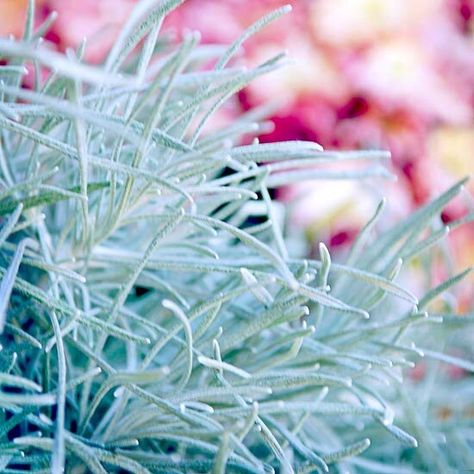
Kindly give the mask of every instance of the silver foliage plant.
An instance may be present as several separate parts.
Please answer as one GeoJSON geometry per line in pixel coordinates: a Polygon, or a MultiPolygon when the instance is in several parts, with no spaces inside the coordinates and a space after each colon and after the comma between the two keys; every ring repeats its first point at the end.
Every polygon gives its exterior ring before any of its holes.
{"type": "MultiPolygon", "coordinates": [[[[281,54],[252,69],[238,68],[233,60],[246,39],[290,9],[282,8],[261,19],[230,46],[199,46],[199,35],[189,32],[178,47],[159,31],[166,14],[180,4],[179,0],[139,2],[102,66],[90,66],[80,61],[86,46],[62,56],[39,43],[54,15],[35,31],[32,22],[34,5],[31,1],[23,39],[1,39],[0,170],[0,332],[0,472],[141,473],[285,473],[364,472],[387,473],[441,472],[474,466],[472,413],[473,385],[468,377],[447,383],[436,367],[448,363],[473,371],[468,326],[474,315],[456,316],[448,296],[439,303],[446,315],[428,313],[432,302],[449,293],[469,270],[417,297],[394,280],[408,261],[417,257],[429,273],[431,253],[448,232],[438,216],[447,203],[462,191],[462,181],[402,222],[373,236],[383,203],[359,235],[346,263],[333,263],[326,247],[320,244],[320,260],[306,259],[291,249],[268,190],[304,179],[348,179],[386,176],[386,152],[326,152],[317,144],[297,141],[241,146],[241,137],[260,133],[265,127],[265,109],[248,112],[222,128],[203,133],[210,117],[248,82],[279,67],[286,58],[281,54]],[[402,380],[403,370],[422,357],[433,359],[426,379],[417,384],[402,380]],[[35,71],[33,88],[21,87],[27,64],[35,71]],[[453,341],[468,354],[465,358],[443,353],[453,341]],[[450,406],[451,417],[439,417],[436,410],[450,406]],[[51,73],[43,82],[41,70],[51,73]]],[[[473,216],[449,224],[454,228],[473,216]]]]}

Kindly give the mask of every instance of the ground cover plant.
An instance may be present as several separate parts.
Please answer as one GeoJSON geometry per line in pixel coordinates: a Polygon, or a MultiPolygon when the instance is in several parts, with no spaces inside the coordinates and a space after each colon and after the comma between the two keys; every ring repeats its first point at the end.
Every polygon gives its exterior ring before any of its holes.
{"type": "Polygon", "coordinates": [[[441,243],[448,231],[472,219],[471,213],[445,227],[439,213],[464,189],[462,181],[400,223],[380,228],[377,222],[386,204],[382,201],[356,240],[346,261],[334,263],[324,243],[319,244],[319,259],[307,259],[293,243],[271,197],[273,188],[304,179],[367,179],[389,178],[387,151],[330,152],[311,142],[258,143],[247,139],[265,128],[266,108],[248,112],[229,123],[206,131],[209,120],[248,82],[285,64],[286,56],[282,53],[249,70],[234,63],[246,39],[290,10],[286,7],[269,13],[228,46],[199,46],[199,34],[189,31],[179,43],[160,32],[164,16],[182,2],[178,0],[144,1],[138,4],[102,66],[90,66],[80,61],[87,44],[62,56],[40,43],[54,15],[34,30],[32,1],[23,39],[0,39],[1,75],[0,134],[0,343],[0,472],[142,473],[223,472],[264,473],[375,472],[379,473],[448,472],[474,466],[473,431],[472,337],[469,331],[474,314],[456,315],[455,287],[471,270],[467,270],[416,296],[405,287],[403,275],[406,264],[417,259],[427,276],[440,259],[450,263],[441,243]],[[403,377],[404,371],[424,356],[427,375],[417,384],[403,377]],[[444,363],[461,369],[461,377],[448,377],[444,363]],[[31,88],[22,87],[27,73],[32,77],[31,88]]]}

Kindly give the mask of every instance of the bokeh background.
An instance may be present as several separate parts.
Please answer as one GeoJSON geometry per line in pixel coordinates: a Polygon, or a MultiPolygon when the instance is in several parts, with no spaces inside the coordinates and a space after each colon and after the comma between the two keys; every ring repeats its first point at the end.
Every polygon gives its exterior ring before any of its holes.
{"type": "MultiPolygon", "coordinates": [[[[183,30],[200,30],[203,43],[230,43],[251,23],[268,11],[287,3],[292,3],[293,12],[269,27],[247,43],[240,60],[243,64],[255,64],[281,50],[288,50],[292,62],[288,67],[259,80],[239,94],[223,113],[233,116],[266,102],[275,104],[270,119],[274,126],[258,139],[262,141],[302,139],[314,140],[331,149],[360,149],[389,148],[393,158],[393,170],[399,181],[382,185],[390,200],[390,217],[400,219],[459,179],[474,172],[474,0],[320,0],[189,0],[167,19],[164,29],[179,36],[183,30]]],[[[300,197],[292,213],[292,225],[303,229],[310,249],[322,240],[328,243],[332,252],[343,252],[373,212],[378,200],[368,184],[347,182],[328,183],[320,181],[303,183],[278,192],[283,203],[290,197],[300,197]]],[[[56,10],[59,16],[46,37],[59,50],[74,48],[87,36],[86,60],[100,63],[136,2],[131,0],[37,0],[37,21],[56,10]]],[[[449,237],[455,271],[474,264],[474,227],[471,223],[454,230],[449,237]]],[[[27,0],[0,0],[0,35],[21,35],[27,0]]],[[[448,222],[474,211],[473,200],[474,183],[472,179],[463,196],[444,211],[442,219],[448,222]]],[[[472,311],[472,278],[464,288],[460,311],[472,311]]]]}

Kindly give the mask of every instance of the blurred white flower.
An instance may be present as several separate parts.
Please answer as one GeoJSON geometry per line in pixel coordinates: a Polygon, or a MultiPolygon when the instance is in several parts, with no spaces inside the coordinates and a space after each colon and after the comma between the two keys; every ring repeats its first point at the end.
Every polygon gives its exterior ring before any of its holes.
{"type": "Polygon", "coordinates": [[[441,4],[441,0],[417,0],[409,3],[398,0],[320,0],[314,2],[311,16],[311,20],[314,33],[322,42],[336,46],[356,46],[372,42],[378,38],[409,31],[416,28],[430,16],[437,11],[441,4]]]}
{"type": "MultiPolygon", "coordinates": [[[[430,135],[428,144],[431,156],[433,160],[433,164],[438,166],[451,175],[448,179],[461,179],[467,175],[474,174],[474,127],[448,127],[444,126],[437,129],[430,135]]],[[[474,192],[474,182],[471,181],[466,185],[474,192]]]]}
{"type": "Polygon", "coordinates": [[[304,35],[293,33],[280,38],[278,42],[263,44],[259,44],[258,48],[254,48],[249,54],[251,63],[255,65],[264,61],[281,52],[283,48],[287,47],[290,60],[290,64],[280,70],[264,76],[253,82],[250,86],[250,91],[262,101],[272,101],[276,99],[282,101],[284,105],[293,103],[297,98],[308,94],[321,96],[334,101],[342,101],[347,95],[349,86],[339,72],[331,57],[312,45],[304,35]]]}
{"type": "Polygon", "coordinates": [[[365,224],[367,217],[371,215],[377,202],[377,198],[373,190],[366,189],[359,183],[351,181],[339,181],[336,187],[333,182],[317,180],[300,183],[292,187],[290,193],[285,196],[294,202],[294,207],[291,213],[291,223],[298,227],[312,227],[316,225],[322,229],[326,229],[335,224],[342,222],[344,226],[358,228],[365,224]]]}

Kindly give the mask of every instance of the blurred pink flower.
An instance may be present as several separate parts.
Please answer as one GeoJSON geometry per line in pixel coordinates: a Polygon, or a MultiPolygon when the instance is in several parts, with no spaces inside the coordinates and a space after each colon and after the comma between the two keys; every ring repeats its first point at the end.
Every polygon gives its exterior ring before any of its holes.
{"type": "Polygon", "coordinates": [[[232,10],[226,3],[217,2],[210,0],[189,0],[182,7],[175,10],[166,18],[165,24],[165,28],[174,28],[180,33],[184,30],[195,30],[200,31],[203,43],[230,43],[241,33],[242,27],[237,16],[232,14],[232,10]]]}
{"type": "MultiPolygon", "coordinates": [[[[305,140],[314,141],[325,144],[329,143],[332,138],[337,121],[337,117],[333,105],[329,102],[319,97],[309,96],[306,97],[302,96],[288,107],[280,109],[278,113],[270,118],[275,126],[273,132],[260,136],[260,141],[265,142],[269,142],[289,140],[305,140]]],[[[240,94],[241,102],[249,107],[249,96],[246,92],[240,94]]],[[[250,104],[255,105],[254,101],[250,100],[250,104]]]]}
{"type": "Polygon", "coordinates": [[[449,83],[445,81],[442,75],[437,73],[436,69],[423,49],[411,41],[404,39],[396,39],[376,45],[365,53],[346,65],[346,73],[355,88],[374,100],[384,104],[386,108],[404,107],[411,110],[415,113],[424,116],[429,120],[441,120],[452,123],[468,123],[472,118],[472,109],[449,83]]]}
{"type": "Polygon", "coordinates": [[[83,0],[79,1],[71,0],[48,0],[48,8],[58,11],[58,18],[52,28],[52,33],[61,49],[72,48],[77,48],[85,37],[88,40],[85,54],[85,60],[92,62],[102,61],[111,47],[119,32],[121,27],[125,22],[136,3],[136,0],[83,0]]]}
{"type": "Polygon", "coordinates": [[[297,5],[291,17],[287,16],[279,20],[278,24],[271,24],[259,33],[258,40],[254,39],[246,43],[245,48],[262,41],[267,37],[275,38],[281,35],[283,29],[294,26],[300,15],[300,4],[304,4],[308,0],[304,0],[300,2],[284,0],[228,0],[220,2],[213,0],[187,0],[181,7],[174,10],[166,19],[165,28],[175,27],[178,32],[191,29],[201,31],[203,43],[231,43],[242,34],[244,29],[270,11],[289,3],[297,5]]]}

